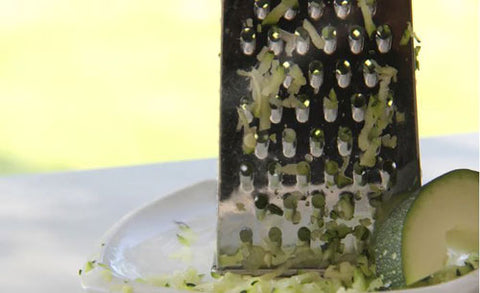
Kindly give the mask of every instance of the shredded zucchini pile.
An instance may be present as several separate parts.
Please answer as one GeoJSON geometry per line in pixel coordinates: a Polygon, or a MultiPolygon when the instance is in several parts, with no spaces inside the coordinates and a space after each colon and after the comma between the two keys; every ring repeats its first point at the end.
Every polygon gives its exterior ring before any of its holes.
{"type": "Polygon", "coordinates": [[[287,293],[292,292],[304,293],[305,292],[319,292],[330,293],[351,292],[349,293],[372,291],[378,289],[383,285],[379,278],[375,278],[371,272],[367,270],[367,275],[360,265],[356,267],[347,262],[328,267],[323,276],[315,272],[305,272],[289,277],[278,277],[276,272],[256,277],[231,273],[227,273],[223,276],[212,274],[213,281],[204,281],[205,275],[198,273],[194,268],[189,268],[182,272],[176,272],[171,275],[137,280],[135,281],[161,287],[168,287],[198,292],[226,293],[283,292],[287,293]]]}
{"type": "MultiPolygon", "coordinates": [[[[353,262],[342,262],[338,264],[328,266],[322,275],[317,272],[304,272],[300,271],[295,275],[288,277],[280,277],[293,264],[288,262],[270,273],[260,276],[241,275],[229,272],[223,275],[212,273],[208,274],[200,272],[187,264],[185,270],[174,272],[170,274],[140,278],[133,280],[126,280],[116,277],[108,266],[95,260],[88,261],[79,272],[80,277],[96,273],[105,283],[110,284],[109,288],[110,292],[135,293],[135,287],[147,285],[151,287],[168,288],[197,292],[226,293],[350,293],[370,292],[383,289],[387,289],[380,277],[376,277],[375,265],[370,263],[366,256],[360,256],[353,262]]],[[[432,285],[451,280],[479,268],[479,258],[477,254],[469,257],[465,262],[465,266],[453,266],[429,277],[415,285],[420,286],[432,285]]],[[[178,227],[177,240],[182,248],[192,254],[191,246],[197,238],[196,234],[186,223],[176,222],[178,227]]],[[[332,221],[326,224],[329,228],[331,239],[324,240],[333,240],[347,233],[350,228],[332,221]]],[[[363,219],[353,232],[356,237],[360,239],[369,231],[364,227],[371,224],[368,219],[363,219]]],[[[339,206],[338,211],[341,218],[348,217],[348,211],[339,206]]],[[[314,206],[323,204],[315,202],[314,206]]],[[[306,258],[312,255],[305,255],[306,258]]]]}

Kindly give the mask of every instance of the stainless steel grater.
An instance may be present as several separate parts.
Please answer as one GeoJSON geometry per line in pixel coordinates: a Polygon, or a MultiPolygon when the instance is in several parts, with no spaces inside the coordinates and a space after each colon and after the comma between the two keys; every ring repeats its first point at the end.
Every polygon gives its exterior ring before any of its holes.
{"type": "Polygon", "coordinates": [[[220,149],[218,199],[218,236],[214,270],[256,274],[279,268],[287,269],[291,272],[300,269],[321,270],[329,265],[344,261],[359,262],[369,257],[368,246],[377,207],[390,196],[419,187],[420,173],[416,115],[415,82],[415,56],[412,42],[400,45],[401,38],[412,19],[410,0],[335,0],[283,1],[253,0],[223,0],[220,149]]]}

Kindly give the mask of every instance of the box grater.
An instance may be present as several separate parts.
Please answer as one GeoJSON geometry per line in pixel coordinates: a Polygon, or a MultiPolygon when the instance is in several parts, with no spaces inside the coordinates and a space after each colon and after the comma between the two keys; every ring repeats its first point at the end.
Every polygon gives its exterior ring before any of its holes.
{"type": "Polygon", "coordinates": [[[400,41],[412,21],[411,0],[359,0],[310,1],[224,0],[222,22],[220,150],[218,196],[217,250],[214,267],[217,272],[233,271],[241,273],[258,274],[280,268],[285,273],[303,269],[322,270],[329,265],[344,261],[357,262],[364,256],[369,256],[368,247],[375,218],[375,210],[384,201],[397,194],[420,186],[420,173],[416,113],[415,82],[415,53],[411,42],[400,41]]]}

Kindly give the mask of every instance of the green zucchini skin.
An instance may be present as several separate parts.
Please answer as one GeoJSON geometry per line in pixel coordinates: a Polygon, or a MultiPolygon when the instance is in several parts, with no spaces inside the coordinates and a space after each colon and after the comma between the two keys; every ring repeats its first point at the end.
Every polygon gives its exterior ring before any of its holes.
{"type": "MultiPolygon", "coordinates": [[[[422,202],[426,196],[430,196],[434,193],[438,192],[442,192],[442,187],[446,184],[462,184],[462,182],[476,182],[478,186],[479,176],[479,172],[466,169],[456,169],[438,177],[419,189],[409,194],[400,195],[403,199],[388,215],[384,215],[384,219],[376,224],[373,241],[373,248],[378,276],[382,277],[384,284],[390,288],[403,288],[407,286],[407,281],[405,277],[405,269],[403,265],[403,254],[404,231],[405,223],[412,211],[419,212],[416,208],[416,203],[422,202]]],[[[443,217],[440,213],[438,217],[443,217]]]]}
{"type": "Polygon", "coordinates": [[[409,210],[416,198],[415,194],[412,194],[406,199],[395,209],[391,213],[383,222],[381,226],[375,229],[374,244],[374,251],[377,273],[382,279],[385,285],[391,288],[398,288],[405,287],[405,281],[401,259],[402,253],[402,246],[403,224],[409,210]]]}

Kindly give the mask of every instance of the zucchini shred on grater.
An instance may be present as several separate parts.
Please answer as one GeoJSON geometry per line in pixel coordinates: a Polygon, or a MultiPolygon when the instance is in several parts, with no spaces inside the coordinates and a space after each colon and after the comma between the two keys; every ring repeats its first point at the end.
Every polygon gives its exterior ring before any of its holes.
{"type": "Polygon", "coordinates": [[[231,271],[240,273],[259,274],[283,267],[286,274],[305,269],[321,270],[332,264],[348,261],[354,263],[369,260],[369,246],[377,208],[389,198],[420,186],[420,172],[416,112],[415,81],[415,52],[412,42],[401,37],[412,22],[411,0],[312,0],[306,1],[224,0],[222,22],[220,148],[218,198],[217,247],[213,270],[219,272],[231,271]]]}

